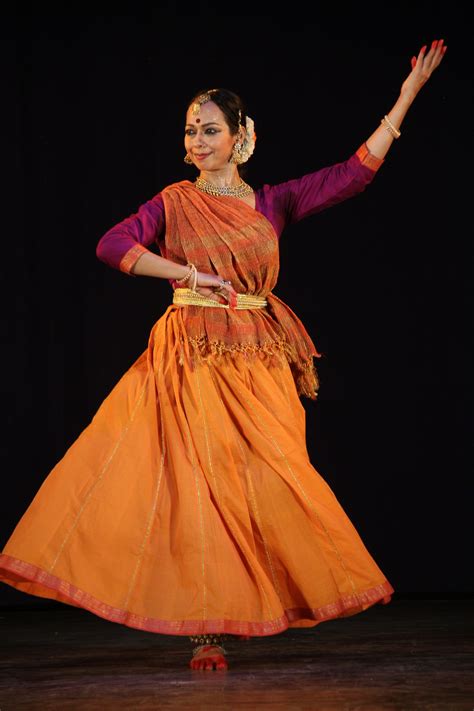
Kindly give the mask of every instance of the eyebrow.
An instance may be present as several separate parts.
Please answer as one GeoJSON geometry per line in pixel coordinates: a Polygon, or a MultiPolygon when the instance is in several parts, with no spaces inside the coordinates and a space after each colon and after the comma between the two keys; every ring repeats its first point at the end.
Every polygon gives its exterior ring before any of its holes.
{"type": "MultiPolygon", "coordinates": [[[[211,125],[219,125],[219,123],[217,122],[209,122],[201,125],[203,126],[201,127],[205,127],[211,125]]],[[[195,125],[193,124],[189,124],[189,123],[185,125],[188,126],[192,127],[195,125]]]]}

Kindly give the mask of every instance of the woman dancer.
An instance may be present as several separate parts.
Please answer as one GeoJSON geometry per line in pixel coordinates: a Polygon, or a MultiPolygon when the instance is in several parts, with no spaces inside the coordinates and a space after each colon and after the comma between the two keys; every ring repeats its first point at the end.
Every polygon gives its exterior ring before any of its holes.
{"type": "Polygon", "coordinates": [[[117,383],[84,430],[48,475],[0,554],[0,580],[24,592],[81,607],[111,621],[157,633],[187,635],[195,645],[190,665],[194,669],[228,668],[224,640],[277,634],[290,627],[312,627],[326,620],[356,614],[376,603],[388,604],[394,589],[370,554],[327,483],[310,463],[305,442],[305,413],[300,396],[316,399],[319,385],[313,358],[321,356],[296,314],[274,294],[279,268],[278,238],[285,226],[360,193],[373,179],[393,141],[399,138],[401,122],[419,91],[442,60],[446,49],[441,39],[421,49],[393,107],[371,135],[348,160],[285,183],[253,189],[241,179],[239,168],[255,150],[255,128],[239,97],[226,89],[212,89],[198,93],[188,105],[185,132],[186,161],[199,169],[198,180],[172,183],[101,237],[97,247],[97,258],[129,275],[167,278],[173,289],[173,301],[152,328],[147,347],[117,383]],[[156,242],[162,257],[147,249],[156,242]]]}

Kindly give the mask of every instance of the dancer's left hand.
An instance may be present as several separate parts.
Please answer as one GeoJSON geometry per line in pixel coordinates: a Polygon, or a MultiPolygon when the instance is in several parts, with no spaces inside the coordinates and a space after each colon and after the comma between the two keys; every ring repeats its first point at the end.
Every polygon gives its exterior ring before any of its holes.
{"type": "Polygon", "coordinates": [[[423,46],[420,50],[418,57],[413,56],[411,60],[412,71],[402,85],[401,90],[401,94],[406,94],[414,98],[423,85],[427,82],[433,72],[440,64],[446,52],[447,46],[443,45],[444,39],[433,40],[429,52],[425,55],[427,45],[423,46]]]}

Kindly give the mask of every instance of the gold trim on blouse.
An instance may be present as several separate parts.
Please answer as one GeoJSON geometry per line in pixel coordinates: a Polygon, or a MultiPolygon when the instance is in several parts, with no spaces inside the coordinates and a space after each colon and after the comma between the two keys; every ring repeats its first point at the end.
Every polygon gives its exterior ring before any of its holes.
{"type": "Polygon", "coordinates": [[[363,165],[365,165],[372,170],[377,171],[385,160],[384,158],[380,158],[371,153],[367,146],[365,141],[359,148],[356,152],[356,154],[363,165]]]}
{"type": "Polygon", "coordinates": [[[119,266],[119,270],[136,278],[136,274],[130,271],[133,266],[139,258],[144,252],[151,252],[145,247],[141,243],[137,243],[137,244],[131,247],[123,256],[120,262],[119,266]]]}

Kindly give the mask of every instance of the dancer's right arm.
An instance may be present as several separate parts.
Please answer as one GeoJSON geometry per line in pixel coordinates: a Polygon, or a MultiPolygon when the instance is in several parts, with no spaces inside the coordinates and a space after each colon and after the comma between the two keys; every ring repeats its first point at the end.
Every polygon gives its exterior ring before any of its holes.
{"type": "MultiPolygon", "coordinates": [[[[133,267],[133,275],[137,275],[166,278],[170,281],[180,279],[187,275],[190,269],[188,266],[177,263],[149,252],[141,255],[135,263],[133,267]]],[[[212,291],[216,287],[236,296],[237,293],[231,285],[226,284],[222,285],[220,282],[223,277],[218,274],[212,274],[197,271],[197,291],[202,294],[221,303],[227,303],[227,300],[212,291]]],[[[189,287],[190,285],[189,280],[184,286],[189,287]]]]}
{"type": "MultiPolygon", "coordinates": [[[[152,276],[162,276],[156,272],[159,260],[155,254],[148,249],[155,242],[159,244],[162,254],[164,248],[165,214],[163,201],[160,192],[151,199],[140,206],[136,212],[113,226],[101,237],[96,247],[96,257],[109,266],[119,270],[130,276],[136,276],[135,267],[145,254],[150,258],[147,262],[153,261],[154,267],[152,276]]],[[[169,277],[170,281],[184,270],[178,268],[174,273],[174,277],[169,277]]]]}
{"type": "Polygon", "coordinates": [[[140,255],[131,268],[130,274],[134,276],[147,276],[152,277],[165,278],[171,281],[183,278],[189,271],[189,267],[178,263],[155,254],[148,250],[140,255]]]}
{"type": "Polygon", "coordinates": [[[165,278],[172,282],[185,276],[190,271],[188,267],[158,255],[148,249],[154,243],[158,244],[162,253],[166,254],[164,242],[165,224],[165,214],[163,201],[160,193],[140,206],[137,211],[110,228],[100,239],[96,248],[96,257],[111,267],[117,269],[130,276],[145,276],[165,278]]]}
{"type": "MultiPolygon", "coordinates": [[[[160,192],[150,200],[141,205],[136,212],[112,227],[100,239],[96,248],[96,257],[111,267],[117,269],[130,276],[148,276],[168,279],[172,286],[174,281],[182,278],[189,273],[189,267],[156,254],[147,248],[154,243],[158,244],[161,252],[166,254],[166,247],[164,242],[165,224],[165,214],[163,201],[160,192]]],[[[236,295],[235,291],[231,285],[221,285],[222,275],[198,272],[197,285],[199,292],[218,301],[224,300],[212,292],[212,288],[220,288],[236,295]]]]}

